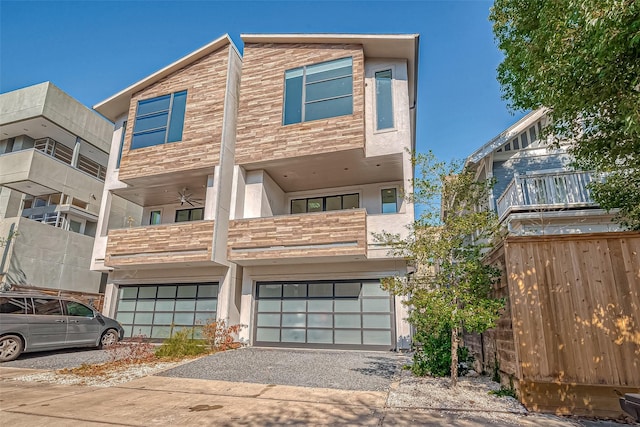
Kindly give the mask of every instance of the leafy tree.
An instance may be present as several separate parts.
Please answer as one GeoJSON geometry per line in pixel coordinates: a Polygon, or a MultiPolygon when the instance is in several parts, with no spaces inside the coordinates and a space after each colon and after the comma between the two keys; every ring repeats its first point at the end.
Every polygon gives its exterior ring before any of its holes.
{"type": "Polygon", "coordinates": [[[550,109],[552,124],[546,131],[556,139],[574,140],[572,151],[578,168],[606,173],[608,178],[601,184],[594,184],[594,198],[605,209],[620,208],[619,221],[631,229],[640,229],[640,2],[633,0],[495,0],[490,16],[498,43],[505,56],[498,68],[498,80],[502,85],[504,97],[509,100],[511,108],[527,110],[544,106],[550,109]]]}
{"type": "MultiPolygon", "coordinates": [[[[491,297],[492,284],[498,279],[500,271],[483,263],[483,250],[498,231],[496,215],[487,209],[477,208],[485,205],[491,185],[487,182],[476,182],[472,171],[462,170],[455,164],[450,165],[436,161],[432,153],[418,155],[413,162],[420,176],[414,180],[414,192],[410,197],[417,203],[423,204],[426,208],[411,228],[409,237],[402,239],[398,235],[384,234],[377,236],[379,240],[392,247],[395,254],[407,257],[415,266],[415,272],[407,277],[390,278],[382,282],[384,286],[396,294],[406,296],[410,310],[409,321],[416,329],[416,339],[423,344],[435,343],[434,348],[439,347],[444,331],[451,336],[450,367],[452,385],[457,385],[458,367],[458,349],[463,328],[469,331],[480,332],[494,326],[504,302],[491,297]]],[[[413,363],[420,363],[431,356],[417,351],[413,363]]],[[[437,375],[441,361],[440,355],[434,355],[438,359],[429,373],[437,375]]]]}

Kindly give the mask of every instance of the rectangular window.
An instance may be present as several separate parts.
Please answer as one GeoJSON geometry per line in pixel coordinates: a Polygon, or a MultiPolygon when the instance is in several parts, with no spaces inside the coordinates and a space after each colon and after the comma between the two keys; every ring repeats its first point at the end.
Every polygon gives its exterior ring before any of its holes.
{"type": "Polygon", "coordinates": [[[173,142],[181,141],[182,137],[186,104],[187,91],[183,91],[150,99],[138,101],[138,105],[134,125],[131,149],[141,148],[173,142]]]}
{"type": "Polygon", "coordinates": [[[523,133],[522,133],[520,137],[521,141],[521,145],[524,149],[525,148],[528,146],[528,142],[527,133],[525,132],[523,133]]]}
{"type": "Polygon", "coordinates": [[[536,128],[537,127],[533,126],[529,129],[530,141],[531,143],[535,142],[537,139],[537,135],[536,128]]]}
{"type": "Polygon", "coordinates": [[[343,195],[297,199],[291,201],[291,213],[293,214],[313,212],[317,212],[359,208],[359,194],[346,194],[348,195],[343,195]]]}
{"type": "Polygon", "coordinates": [[[150,220],[149,224],[152,225],[156,225],[161,224],[161,211],[157,210],[155,211],[151,211],[150,214],[150,220]]]}
{"type": "Polygon", "coordinates": [[[353,90],[352,57],[297,68],[285,71],[285,86],[283,116],[283,125],[353,114],[353,90]]]}
{"type": "Polygon", "coordinates": [[[117,157],[117,160],[116,169],[119,169],[121,160],[125,137],[127,124],[127,121],[124,121],[122,127],[120,142],[119,149],[117,157]]]}
{"type": "Polygon", "coordinates": [[[519,142],[517,138],[512,141],[512,145],[514,150],[518,150],[520,148],[519,146],[519,142]]]}
{"type": "Polygon", "coordinates": [[[383,189],[381,193],[382,197],[382,213],[386,214],[387,213],[397,213],[397,192],[395,188],[389,189],[383,189]]]}
{"type": "Polygon", "coordinates": [[[203,219],[204,208],[196,208],[192,209],[177,210],[175,217],[175,222],[197,221],[203,219]]]}
{"type": "Polygon", "coordinates": [[[376,107],[377,119],[377,130],[389,129],[394,127],[393,114],[392,83],[392,74],[391,70],[387,70],[383,71],[375,72],[376,107]]]}

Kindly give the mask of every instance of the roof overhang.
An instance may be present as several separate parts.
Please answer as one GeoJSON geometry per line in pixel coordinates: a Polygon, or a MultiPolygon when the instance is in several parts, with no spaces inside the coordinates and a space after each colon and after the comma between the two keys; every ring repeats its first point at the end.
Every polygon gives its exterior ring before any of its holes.
{"type": "Polygon", "coordinates": [[[529,127],[533,123],[534,123],[548,112],[548,109],[543,107],[529,113],[522,118],[517,122],[486,143],[467,158],[465,162],[465,166],[469,166],[478,162],[518,134],[529,127]]]}
{"type": "Polygon", "coordinates": [[[92,108],[115,123],[119,116],[128,110],[130,101],[132,95],[191,63],[227,45],[231,45],[234,50],[238,51],[228,34],[224,35],[199,49],[179,59],[171,64],[135,83],[107,99],[97,104],[92,108]]]}
{"type": "Polygon", "coordinates": [[[416,123],[415,114],[416,110],[419,46],[419,34],[240,34],[244,43],[322,43],[331,44],[358,44],[363,46],[365,57],[376,58],[406,59],[408,63],[408,80],[412,125],[412,147],[415,151],[415,129],[416,123]]]}

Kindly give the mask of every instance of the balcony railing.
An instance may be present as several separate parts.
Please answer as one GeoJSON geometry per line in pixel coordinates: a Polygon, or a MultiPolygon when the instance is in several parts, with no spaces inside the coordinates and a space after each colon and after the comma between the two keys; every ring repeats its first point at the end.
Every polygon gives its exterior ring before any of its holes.
{"type": "Polygon", "coordinates": [[[155,225],[109,230],[106,250],[105,265],[112,267],[127,267],[165,265],[182,263],[201,264],[210,264],[212,260],[214,221],[210,220],[197,221],[155,225]]]}
{"type": "Polygon", "coordinates": [[[599,179],[592,172],[583,172],[567,171],[520,176],[515,176],[501,196],[497,199],[497,212],[501,221],[510,211],[517,210],[554,209],[588,206],[595,206],[588,187],[589,183],[599,179]]]}
{"type": "Polygon", "coordinates": [[[241,265],[249,265],[297,258],[302,260],[321,259],[347,259],[365,258],[367,249],[367,230],[366,211],[362,209],[286,215],[272,217],[243,219],[230,221],[228,236],[228,258],[241,265]]]}
{"type": "Polygon", "coordinates": [[[81,154],[78,155],[77,164],[73,165],[73,149],[70,148],[48,137],[36,140],[34,144],[35,149],[44,153],[65,163],[82,171],[103,181],[104,181],[106,172],[106,167],[101,165],[81,154]]]}

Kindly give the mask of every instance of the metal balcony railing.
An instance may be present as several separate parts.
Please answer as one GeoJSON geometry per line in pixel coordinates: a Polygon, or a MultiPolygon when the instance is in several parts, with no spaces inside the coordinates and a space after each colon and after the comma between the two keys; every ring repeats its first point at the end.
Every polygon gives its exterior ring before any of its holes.
{"type": "Polygon", "coordinates": [[[587,184],[600,179],[591,172],[566,171],[562,172],[543,173],[532,175],[516,175],[497,201],[497,212],[501,221],[511,211],[515,209],[524,210],[568,208],[586,206],[595,206],[596,204],[592,198],[587,184]]]}

